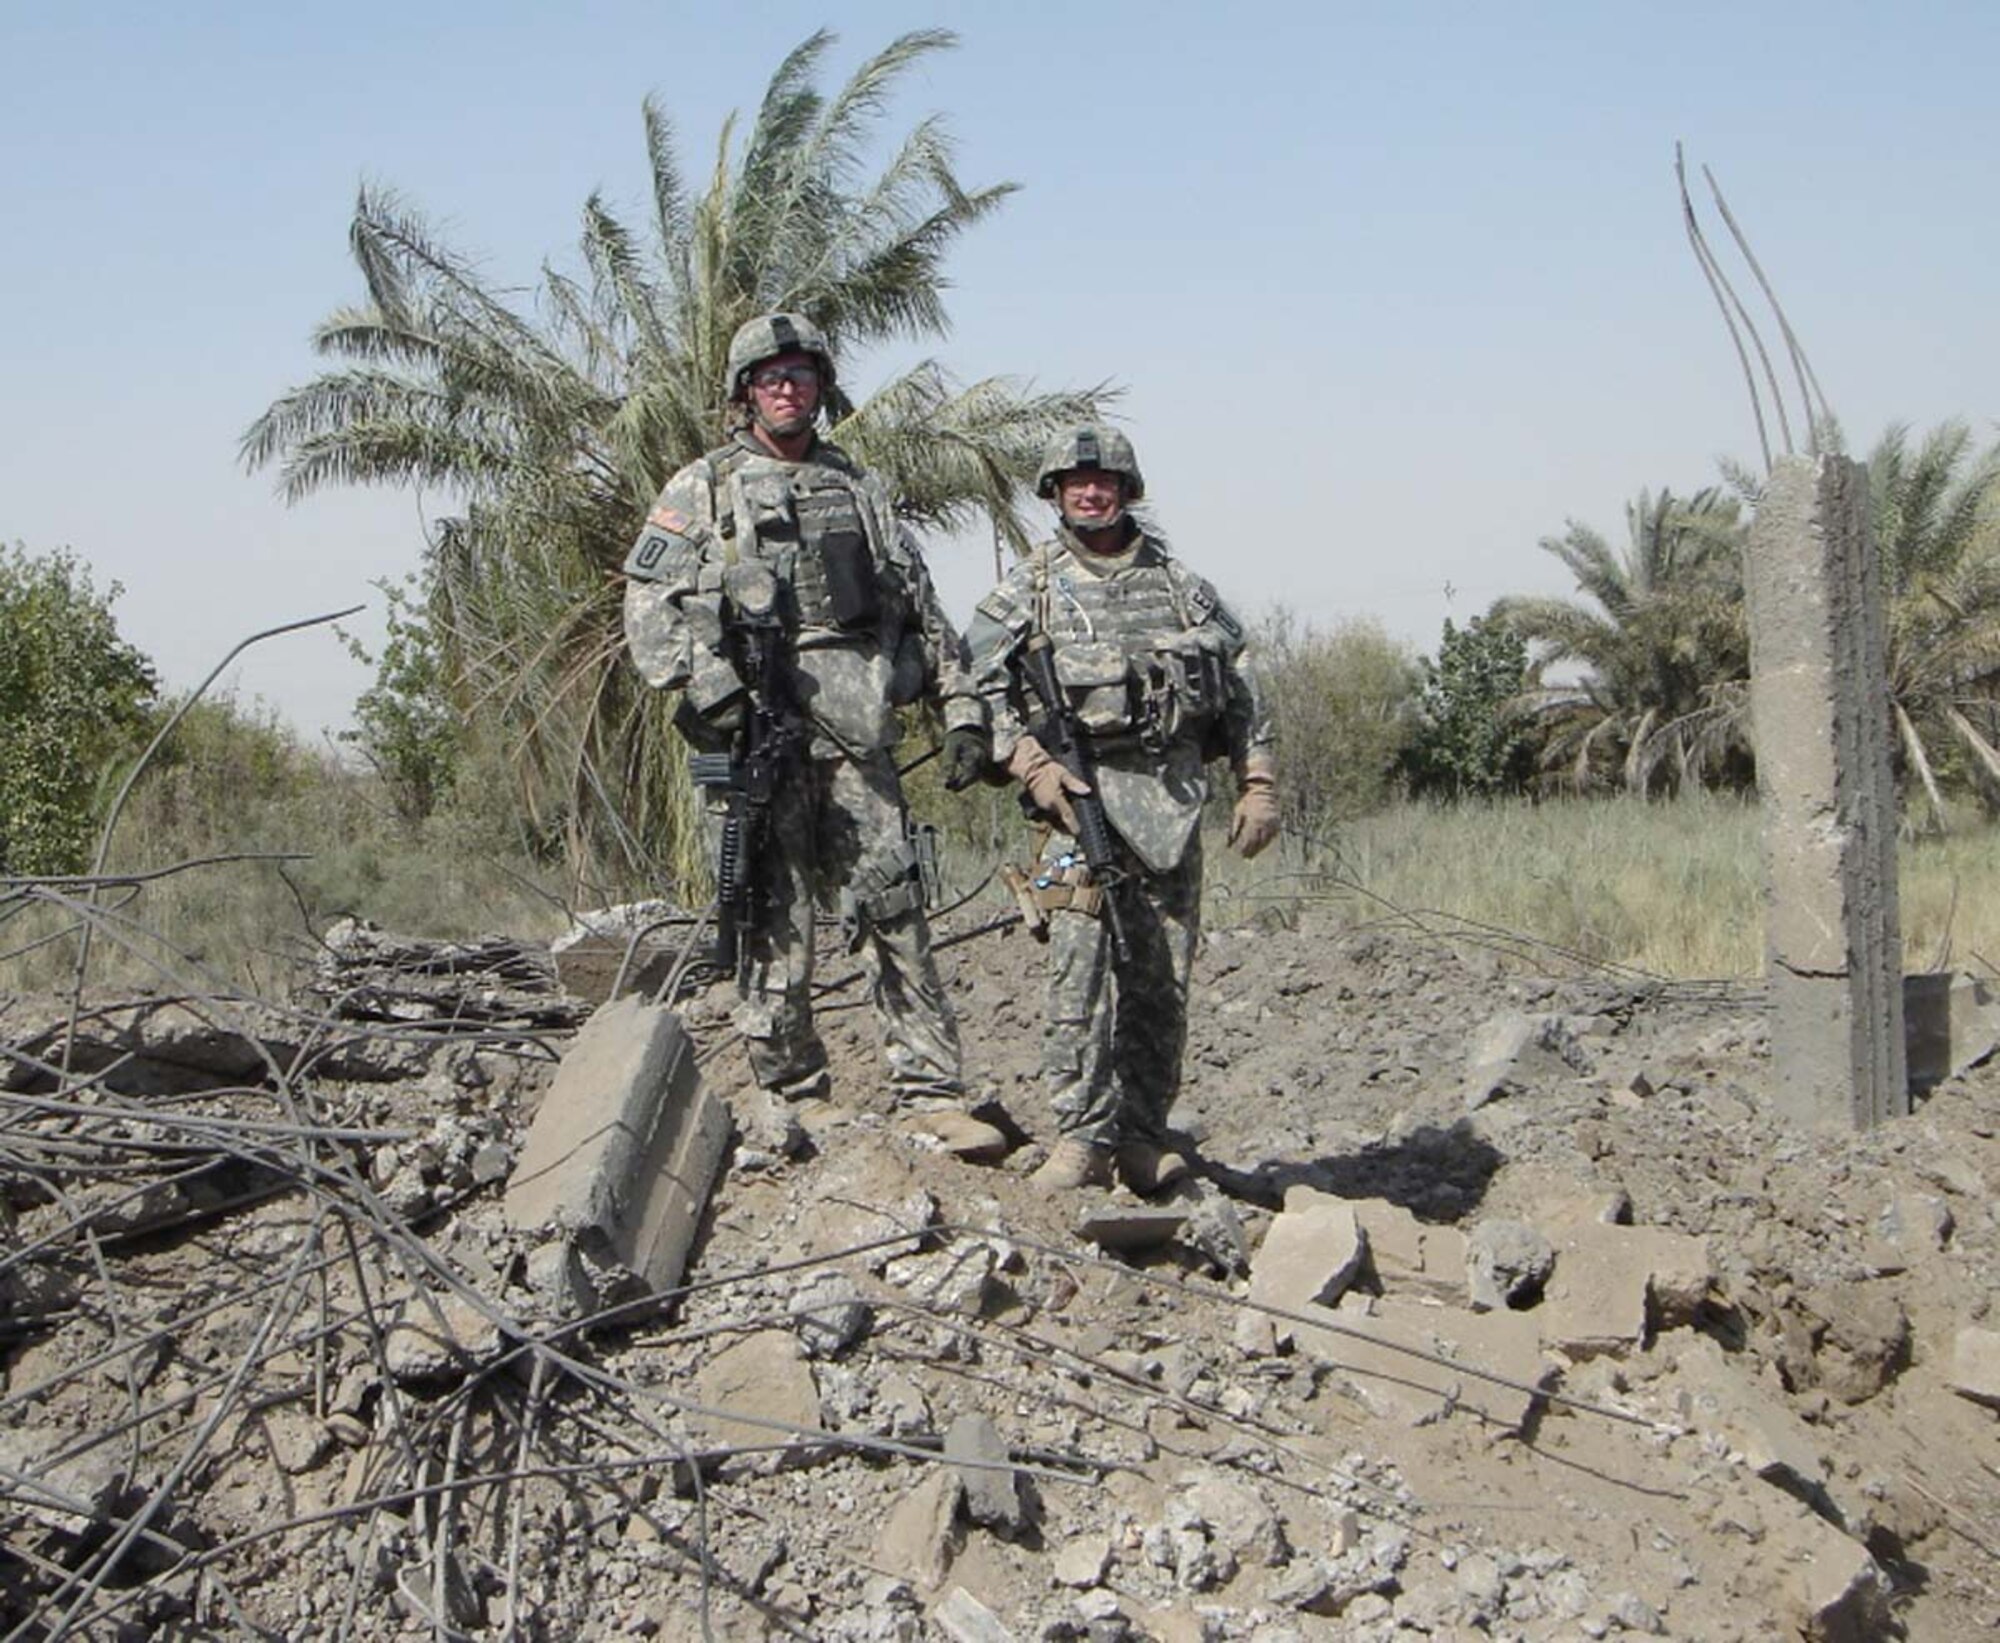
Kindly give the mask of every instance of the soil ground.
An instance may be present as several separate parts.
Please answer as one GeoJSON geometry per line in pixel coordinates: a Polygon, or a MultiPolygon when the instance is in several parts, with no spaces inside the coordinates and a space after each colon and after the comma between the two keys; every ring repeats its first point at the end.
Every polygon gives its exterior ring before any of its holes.
{"type": "MultiPolygon", "coordinates": [[[[102,1217],[172,1171],[65,1176],[48,1162],[8,1174],[8,1330],[0,1421],[0,1618],[36,1638],[73,1610],[79,1635],[1019,1639],[1569,1638],[1990,1637],[2000,1625],[2000,1440],[1994,1410],[1953,1388],[1958,1332],[1993,1324],[2000,1074],[1991,1061],[1938,1085],[1911,1116],[1862,1135],[1802,1133],[1768,1116],[1768,1047],[1756,988],[1523,974],[1517,963],[1391,929],[1348,929],[1306,916],[1211,933],[1197,966],[1179,1125],[1199,1168],[1165,1203],[1191,1219],[1153,1248],[1112,1252],[1077,1235],[1083,1213],[1147,1207],[1122,1189],[1049,1196],[1027,1178],[1053,1130],[1037,1078],[1041,951],[1021,933],[984,935],[943,955],[975,1085],[1011,1113],[1022,1143],[999,1165],[967,1164],[896,1132],[859,987],[825,1001],[833,1096],[805,1113],[807,1153],[762,1167],[739,1150],[715,1190],[684,1298],[584,1336],[556,1334],[569,1372],[532,1374],[514,1344],[546,1328],[498,1200],[564,1037],[493,1029],[437,1044],[385,1035],[368,1078],[299,1078],[315,1123],[419,1138],[343,1143],[373,1190],[359,1241],[324,1207],[350,1188],[182,1195],[188,1210],[117,1231],[102,1217]],[[1403,1378],[1345,1360],[1343,1336],[1274,1326],[1243,1305],[1269,1228],[1315,1195],[1409,1210],[1422,1236],[1517,1221],[1550,1233],[1618,1221],[1699,1239],[1711,1281],[1588,1351],[1540,1345],[1513,1413],[1458,1338],[1464,1374],[1435,1397],[1436,1364],[1403,1378]],[[447,1271],[508,1320],[491,1344],[427,1368],[390,1365],[394,1309],[447,1271]],[[1468,1069],[1491,1022],[1555,1020],[1554,1050],[1520,1059],[1498,1096],[1468,1111],[1468,1069]],[[270,1305],[305,1253],[328,1255],[288,1311],[270,1305]],[[106,1537],[159,1500],[131,1554],[106,1564],[106,1537]],[[940,1464],[985,1440],[1015,1469],[940,1464]],[[28,1486],[59,1483],[67,1516],[28,1486]]],[[[1467,1318],[1463,1266],[1407,1293],[1377,1253],[1338,1315],[1467,1318]]],[[[710,1085],[736,1097],[745,1074],[718,989],[683,1007],[710,1085]]],[[[272,1116],[240,1076],[201,1111],[272,1116]]],[[[0,1036],[27,1043],[37,1012],[16,1000],[0,1036]]]]}

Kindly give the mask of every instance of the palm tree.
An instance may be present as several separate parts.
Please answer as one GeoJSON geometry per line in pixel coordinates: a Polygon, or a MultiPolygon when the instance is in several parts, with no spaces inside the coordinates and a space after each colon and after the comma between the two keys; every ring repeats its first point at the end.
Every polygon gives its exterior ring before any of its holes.
{"type": "Polygon", "coordinates": [[[1579,791],[1617,779],[1633,791],[1650,791],[1663,780],[1680,786],[1718,775],[1735,782],[1745,778],[1739,724],[1749,655],[1741,611],[1740,510],[1736,501],[1713,486],[1687,498],[1642,492],[1627,508],[1628,544],[1620,555],[1599,533],[1576,521],[1538,545],[1563,561],[1590,602],[1550,597],[1508,597],[1496,602],[1489,618],[1533,645],[1538,669],[1581,668],[1575,683],[1544,687],[1532,704],[1546,731],[1544,768],[1560,772],[1579,791]]]}
{"type": "Polygon", "coordinates": [[[1944,811],[1935,750],[1956,745],[1989,780],[1987,799],[2000,784],[2000,753],[1991,742],[1996,686],[2000,686],[2000,447],[1977,455],[1967,425],[1954,419],[1937,426],[1912,450],[1907,426],[1891,425],[1868,456],[1869,505],[1886,601],[1885,652],[1894,721],[1906,768],[1923,786],[1935,827],[1944,829],[1944,811]]]}
{"type": "MultiPolygon", "coordinates": [[[[247,430],[240,449],[248,467],[278,463],[280,491],[292,500],[334,484],[440,487],[458,508],[436,527],[424,561],[428,604],[462,713],[516,747],[521,805],[538,835],[563,839],[573,863],[669,873],[683,885],[697,868],[685,767],[658,700],[622,660],[620,563],[661,483],[719,438],[726,344],[742,321],[779,307],[809,314],[842,356],[845,387],[857,352],[890,339],[934,341],[946,335],[944,258],[960,235],[998,210],[1015,185],[962,186],[941,119],[921,119],[871,176],[864,158],[897,78],[955,37],[933,29],[900,36],[829,96],[816,83],[832,35],[821,30],[791,52],[773,75],[746,138],[726,121],[706,185],[689,190],[666,111],[649,99],[642,112],[651,180],[650,220],[639,233],[594,192],[583,207],[580,276],[545,265],[532,310],[514,307],[389,190],[363,188],[349,238],[367,301],[335,312],[315,330],[317,350],[342,364],[279,397],[247,430]]],[[[927,358],[860,403],[832,395],[833,436],[887,475],[912,523],[950,530],[983,515],[1018,551],[1028,539],[1021,512],[1039,448],[1057,427],[1102,410],[1104,389],[1037,393],[1005,377],[962,386],[927,358]]]]}

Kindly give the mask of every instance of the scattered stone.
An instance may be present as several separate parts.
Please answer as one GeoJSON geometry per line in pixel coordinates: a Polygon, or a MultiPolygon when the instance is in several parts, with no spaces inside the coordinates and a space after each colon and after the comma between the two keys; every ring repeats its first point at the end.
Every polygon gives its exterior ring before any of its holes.
{"type": "Polygon", "coordinates": [[[499,1323],[471,1301],[453,1293],[431,1302],[416,1296],[406,1302],[399,1320],[388,1332],[385,1349],[386,1367],[399,1384],[420,1385],[459,1376],[498,1358],[505,1349],[505,1338],[499,1323]]]}
{"type": "Polygon", "coordinates": [[[873,1321],[873,1312],[850,1277],[837,1271],[822,1274],[795,1292],[787,1304],[799,1339],[809,1356],[820,1358],[833,1357],[853,1347],[865,1337],[873,1321]]]}
{"type": "MultiPolygon", "coordinates": [[[[1368,1248],[1353,1208],[1343,1200],[1305,1186],[1294,1186],[1287,1192],[1284,1211],[1270,1225],[1252,1260],[1249,1299],[1253,1304],[1295,1313],[1314,1303],[1335,1304],[1360,1270],[1368,1248]]],[[[1288,1319],[1273,1317],[1270,1325],[1280,1345],[1293,1339],[1294,1325],[1288,1319]]]]}
{"type": "MultiPolygon", "coordinates": [[[[719,1447],[760,1446],[782,1443],[790,1434],[819,1432],[823,1422],[817,1384],[798,1340],[789,1331],[768,1328],[734,1341],[706,1361],[696,1378],[697,1402],[730,1412],[727,1416],[699,1418],[709,1444],[719,1447]]],[[[749,1470],[767,1471],[809,1460],[815,1451],[806,1448],[744,1457],[749,1470]]]]}
{"type": "Polygon", "coordinates": [[[929,1468],[919,1483],[896,1502],[877,1539],[877,1560],[892,1574],[928,1590],[938,1588],[946,1578],[954,1552],[955,1518],[964,1492],[958,1474],[948,1468],[929,1468]]]}
{"type": "Polygon", "coordinates": [[[327,1424],[295,1410],[276,1410],[265,1418],[264,1429],[272,1456],[282,1471],[289,1475],[308,1473],[322,1463],[332,1449],[334,1437],[327,1424]]]}
{"type": "Polygon", "coordinates": [[[991,1611],[962,1587],[956,1587],[933,1609],[931,1618],[953,1643],[1016,1643],[1015,1636],[991,1611]]]}
{"type": "Polygon", "coordinates": [[[1492,1219],[1479,1222],[1467,1240],[1467,1283],[1471,1305],[1476,1312],[1525,1307],[1538,1300],[1556,1260],[1551,1244],[1537,1229],[1519,1221],[1492,1219]]]}
{"type": "Polygon", "coordinates": [[[1057,1550],[1053,1566],[1053,1577],[1057,1584],[1075,1588],[1093,1587],[1102,1582],[1110,1560],[1110,1546],[1107,1538],[1100,1535],[1086,1535],[1069,1539],[1057,1550]]]}
{"type": "Polygon", "coordinates": [[[972,1521],[1011,1537],[1028,1523],[1027,1501],[1005,1440],[989,1417],[977,1413],[958,1416],[947,1430],[944,1441],[944,1457],[955,1466],[962,1487],[966,1514],[972,1521]]]}
{"type": "Polygon", "coordinates": [[[1994,1407],[2000,1407],[2000,1332],[1974,1327],[1959,1329],[1955,1338],[1951,1374],[1952,1389],[1965,1398],[1994,1407]]]}
{"type": "Polygon", "coordinates": [[[1203,1525],[1210,1538],[1241,1562],[1268,1567],[1282,1567],[1292,1555],[1282,1519],[1255,1487],[1223,1474],[1205,1474],[1186,1484],[1169,1504],[1168,1522],[1176,1526],[1203,1525]]]}

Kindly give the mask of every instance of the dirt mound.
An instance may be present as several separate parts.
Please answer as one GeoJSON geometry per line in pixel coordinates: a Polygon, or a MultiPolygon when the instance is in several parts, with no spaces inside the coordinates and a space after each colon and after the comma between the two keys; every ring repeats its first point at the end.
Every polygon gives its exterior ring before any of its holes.
{"type": "MultiPolygon", "coordinates": [[[[504,1225],[498,1197],[566,1039],[563,1013],[486,990],[479,1012],[454,1012],[447,987],[387,1020],[182,1005],[193,1025],[115,1015],[71,1051],[19,1000],[0,1019],[9,1057],[0,1291],[0,1619],[24,1636],[442,1636],[891,1639],[1694,1638],[1975,1638],[2000,1625],[1991,1286],[2000,1076],[1988,1065],[1940,1085],[1914,1117],[1861,1137],[1800,1135],[1765,1117],[1762,1000],[1749,989],[1537,977],[1404,934],[1304,924],[1219,932],[1197,964],[1185,1093],[1176,1111],[1202,1167],[1159,1203],[1095,1191],[1054,1202],[1026,1180],[1052,1130],[1038,1088],[1040,953],[1022,934],[981,936],[946,957],[974,1076],[1033,1138],[999,1167],[973,1168],[893,1128],[858,987],[824,1000],[835,1099],[805,1112],[807,1155],[721,1179],[684,1290],[581,1331],[546,1311],[549,1260],[504,1225]],[[286,1053],[240,1057],[233,1032],[286,1053]]],[[[735,1093],[744,1070],[716,993],[685,1006],[708,1086],[735,1093]]]]}

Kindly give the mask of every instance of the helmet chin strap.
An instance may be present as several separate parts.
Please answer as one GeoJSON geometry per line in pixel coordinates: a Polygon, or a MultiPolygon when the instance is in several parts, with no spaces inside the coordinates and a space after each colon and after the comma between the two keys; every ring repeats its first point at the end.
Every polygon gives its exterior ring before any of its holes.
{"type": "Polygon", "coordinates": [[[753,405],[752,416],[757,426],[776,438],[793,438],[811,428],[817,415],[817,407],[812,411],[781,420],[769,416],[753,405]]]}
{"type": "Polygon", "coordinates": [[[1125,507],[1121,504],[1117,511],[1107,519],[1101,520],[1083,521],[1064,511],[1062,517],[1065,524],[1072,533],[1096,541],[1115,533],[1121,533],[1128,517],[1125,507]]]}

